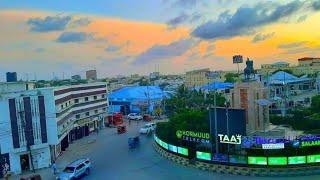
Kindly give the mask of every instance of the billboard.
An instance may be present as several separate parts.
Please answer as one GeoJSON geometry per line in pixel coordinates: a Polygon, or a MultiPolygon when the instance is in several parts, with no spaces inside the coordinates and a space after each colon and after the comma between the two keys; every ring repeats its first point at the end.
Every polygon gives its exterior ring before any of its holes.
{"type": "MultiPolygon", "coordinates": [[[[230,141],[233,134],[235,136],[240,135],[244,136],[246,133],[245,111],[244,109],[231,109],[221,108],[219,107],[216,109],[217,113],[217,128],[215,126],[215,112],[214,108],[211,108],[209,112],[209,119],[211,127],[212,136],[214,137],[216,130],[217,130],[217,135],[220,134],[227,135],[227,131],[229,128],[229,134],[228,138],[230,141]]],[[[218,138],[220,137],[215,137],[218,138]]]]}
{"type": "Polygon", "coordinates": [[[268,165],[272,165],[270,166],[277,165],[287,165],[287,157],[268,157],[268,165]]]}
{"type": "Polygon", "coordinates": [[[248,164],[255,165],[267,165],[267,157],[258,157],[248,156],[248,164]]]}
{"type": "Polygon", "coordinates": [[[241,55],[236,55],[234,56],[233,57],[233,64],[239,63],[243,63],[243,56],[241,55]]]}
{"type": "Polygon", "coordinates": [[[188,149],[186,148],[178,147],[178,153],[183,155],[188,156],[188,149]]]}
{"type": "Polygon", "coordinates": [[[292,157],[288,157],[288,164],[292,165],[297,164],[302,164],[306,163],[306,156],[290,156],[292,157]]]}
{"type": "Polygon", "coordinates": [[[196,154],[197,159],[206,160],[210,161],[211,159],[211,153],[209,153],[197,151],[196,154]]]}
{"type": "Polygon", "coordinates": [[[316,155],[308,155],[307,158],[307,163],[316,163],[320,162],[320,154],[316,155]]]}

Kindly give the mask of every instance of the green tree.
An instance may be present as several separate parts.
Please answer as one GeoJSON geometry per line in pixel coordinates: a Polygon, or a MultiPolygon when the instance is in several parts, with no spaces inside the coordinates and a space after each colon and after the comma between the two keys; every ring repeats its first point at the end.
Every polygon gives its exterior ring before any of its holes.
{"type": "Polygon", "coordinates": [[[229,82],[232,83],[236,82],[238,77],[239,77],[238,74],[234,73],[229,73],[225,74],[225,82],[229,82]]]}

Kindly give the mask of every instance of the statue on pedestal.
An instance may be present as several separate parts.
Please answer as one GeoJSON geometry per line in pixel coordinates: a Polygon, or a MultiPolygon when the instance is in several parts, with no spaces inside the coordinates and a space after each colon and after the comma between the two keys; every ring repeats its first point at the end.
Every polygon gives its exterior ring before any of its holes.
{"type": "Polygon", "coordinates": [[[252,78],[252,74],[254,79],[255,75],[255,71],[253,67],[253,62],[251,59],[250,61],[248,57],[246,63],[246,69],[245,67],[244,72],[245,80],[247,81],[251,79],[252,78]]]}

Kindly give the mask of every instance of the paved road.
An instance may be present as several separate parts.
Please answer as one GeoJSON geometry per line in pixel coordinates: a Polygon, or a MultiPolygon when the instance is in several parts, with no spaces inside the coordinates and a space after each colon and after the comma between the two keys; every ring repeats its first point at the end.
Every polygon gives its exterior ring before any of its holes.
{"type": "MultiPolygon", "coordinates": [[[[108,128],[100,132],[98,136],[92,135],[72,145],[62,156],[57,162],[60,168],[64,167],[69,162],[75,159],[83,157],[90,157],[93,164],[93,168],[90,175],[82,178],[86,180],[103,180],[107,179],[114,180],[136,180],[134,179],[145,180],[181,179],[200,180],[204,179],[225,180],[248,180],[246,179],[253,180],[270,180],[276,178],[263,178],[238,176],[219,174],[181,166],[159,156],[152,147],[152,137],[141,136],[140,139],[141,140],[140,147],[134,150],[128,150],[127,140],[130,135],[135,135],[142,124],[131,123],[130,127],[128,129],[128,133],[120,135],[116,134],[116,129],[112,129],[108,128]],[[88,144],[87,142],[96,137],[97,142],[88,144]]],[[[310,177],[277,178],[282,180],[293,180],[320,179],[320,176],[314,176],[310,177]]],[[[43,173],[47,173],[46,179],[54,179],[51,174],[50,170],[46,169],[43,173]]]]}

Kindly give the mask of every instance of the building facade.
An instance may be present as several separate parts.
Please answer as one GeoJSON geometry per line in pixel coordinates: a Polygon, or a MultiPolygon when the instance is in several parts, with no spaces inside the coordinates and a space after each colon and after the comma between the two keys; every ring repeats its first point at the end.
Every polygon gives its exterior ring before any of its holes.
{"type": "Polygon", "coordinates": [[[95,83],[93,84],[85,84],[73,86],[44,88],[23,91],[11,93],[1,93],[0,106],[0,138],[1,154],[8,154],[10,162],[11,171],[15,173],[20,173],[25,170],[37,169],[47,167],[60,155],[62,151],[66,150],[71,142],[86,136],[102,127],[104,117],[107,113],[108,103],[106,83],[95,83]]]}
{"type": "Polygon", "coordinates": [[[96,80],[97,78],[97,71],[95,70],[90,70],[86,71],[86,79],[89,80],[96,80]]]}
{"type": "Polygon", "coordinates": [[[257,103],[259,99],[268,99],[268,89],[263,86],[263,84],[257,81],[250,81],[248,82],[239,82],[235,84],[234,89],[232,89],[229,95],[230,104],[232,108],[245,109],[246,113],[246,130],[248,135],[256,131],[260,131],[268,129],[269,121],[269,106],[262,106],[257,103]]]}
{"type": "Polygon", "coordinates": [[[306,57],[298,59],[298,65],[294,66],[290,66],[289,63],[283,62],[279,62],[271,64],[265,64],[261,65],[261,69],[258,71],[262,74],[266,76],[267,75],[269,75],[276,71],[281,70],[288,70],[293,71],[291,72],[298,75],[311,74],[318,74],[316,73],[320,72],[320,58],[317,58],[306,57]]]}
{"type": "Polygon", "coordinates": [[[186,72],[185,79],[185,86],[188,88],[194,88],[198,86],[202,86],[212,82],[215,81],[220,81],[224,79],[224,77],[222,74],[222,72],[216,71],[210,71],[209,67],[204,69],[202,69],[191,71],[186,72]]]}

